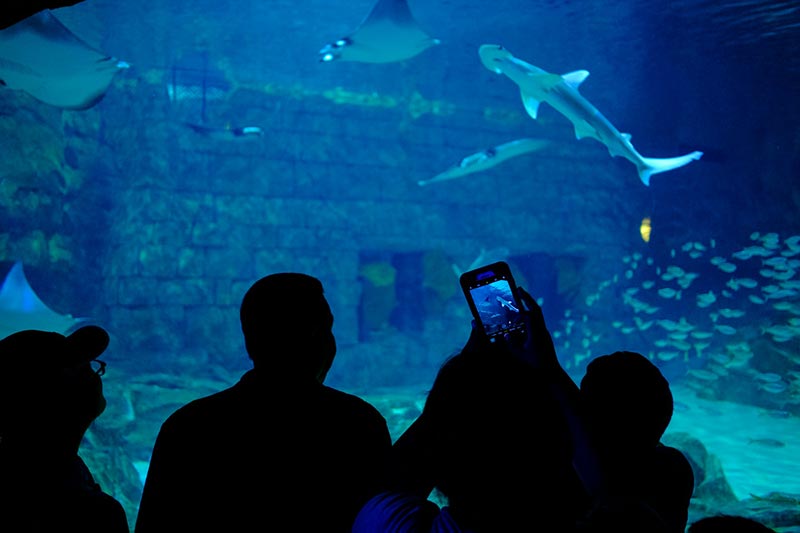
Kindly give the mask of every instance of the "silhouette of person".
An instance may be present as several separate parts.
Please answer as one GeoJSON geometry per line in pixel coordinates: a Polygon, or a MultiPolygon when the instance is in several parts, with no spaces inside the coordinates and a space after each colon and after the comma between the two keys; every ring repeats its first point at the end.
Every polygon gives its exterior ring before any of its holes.
{"type": "Polygon", "coordinates": [[[687,533],[776,533],[774,530],[751,518],[729,515],[717,515],[719,516],[706,517],[693,522],[689,527],[687,533]]]}
{"type": "MultiPolygon", "coordinates": [[[[465,347],[442,365],[428,394],[422,413],[393,445],[388,490],[370,499],[356,519],[352,533],[397,532],[438,532],[573,531],[578,517],[586,511],[586,495],[572,465],[572,442],[569,427],[558,401],[551,393],[550,378],[537,364],[503,341],[492,343],[475,325],[465,347]],[[435,487],[447,502],[440,508],[427,499],[435,487]]],[[[528,325],[528,332],[539,331],[528,325]]],[[[539,347],[531,346],[525,352],[539,347]]]]}
{"type": "Polygon", "coordinates": [[[669,533],[683,533],[687,525],[689,505],[693,490],[694,476],[690,463],[679,450],[661,444],[660,440],[672,417],[673,399],[668,382],[654,364],[637,352],[619,351],[608,355],[597,357],[590,362],[580,383],[580,394],[586,427],[597,462],[596,468],[601,487],[594,493],[596,505],[614,508],[628,504],[648,505],[662,520],[669,533]]]}
{"type": "Polygon", "coordinates": [[[240,316],[245,345],[254,366],[232,387],[182,406],[164,422],[156,439],[135,526],[136,533],[188,531],[269,531],[279,527],[286,530],[349,532],[359,508],[381,487],[391,439],[385,419],[372,405],[358,397],[323,385],[336,353],[336,342],[332,331],[333,317],[320,280],[302,273],[278,273],[264,277],[252,285],[242,300],[240,316]]]}
{"type": "Polygon", "coordinates": [[[126,514],[121,504],[110,495],[102,491],[78,453],[81,440],[92,423],[106,408],[101,379],[106,364],[97,359],[108,347],[109,337],[105,330],[97,326],[85,326],[66,336],[53,332],[27,330],[14,333],[0,341],[0,531],[19,533],[51,533],[55,531],[79,531],[85,533],[116,533],[129,531],[126,514]]]}

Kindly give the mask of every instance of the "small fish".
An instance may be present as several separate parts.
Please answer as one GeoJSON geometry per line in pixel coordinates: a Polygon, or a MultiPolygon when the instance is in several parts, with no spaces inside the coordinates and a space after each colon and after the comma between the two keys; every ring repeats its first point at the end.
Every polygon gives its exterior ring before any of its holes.
{"type": "Polygon", "coordinates": [[[670,158],[645,158],[638,153],[631,143],[629,134],[621,133],[587,100],[578,91],[579,86],[588,77],[589,71],[579,70],[562,75],[552,74],[517,58],[502,46],[494,44],[482,44],[479,49],[480,60],[487,69],[498,74],[504,74],[519,86],[524,106],[528,115],[535,120],[538,114],[538,108],[541,102],[546,102],[572,122],[577,140],[590,136],[605,145],[612,156],[621,156],[629,160],[636,166],[640,179],[644,185],[649,186],[651,175],[679,168],[701,158],[703,152],[695,151],[682,156],[670,158]]]}
{"type": "Polygon", "coordinates": [[[652,230],[652,225],[650,217],[644,217],[640,224],[640,235],[642,239],[646,243],[650,241],[652,230]]]}
{"type": "Polygon", "coordinates": [[[782,393],[787,390],[788,386],[785,382],[780,381],[776,382],[763,383],[759,385],[761,389],[772,394],[778,394],[782,393]]]}
{"type": "Polygon", "coordinates": [[[749,439],[747,444],[755,444],[761,446],[773,448],[780,448],[785,447],[785,442],[772,438],[756,438],[754,439],[749,439]]]}
{"type": "Polygon", "coordinates": [[[264,134],[262,128],[254,126],[233,127],[229,125],[222,127],[214,127],[200,124],[190,123],[185,123],[186,126],[196,133],[205,137],[218,140],[239,140],[250,139],[260,137],[264,134]]]}
{"type": "Polygon", "coordinates": [[[665,287],[658,290],[659,296],[669,299],[670,298],[680,299],[680,291],[676,291],[674,288],[665,287]]]}
{"type": "Polygon", "coordinates": [[[707,291],[709,292],[698,294],[697,297],[697,305],[702,308],[707,307],[714,303],[717,299],[713,291],[707,291]]]}
{"type": "Polygon", "coordinates": [[[723,309],[719,309],[719,314],[726,318],[737,318],[741,317],[745,315],[744,311],[726,308],[721,308],[723,309]]]}
{"type": "Polygon", "coordinates": [[[727,325],[722,324],[714,325],[714,329],[726,335],[733,335],[737,333],[737,331],[734,327],[727,325]]]}
{"type": "Polygon", "coordinates": [[[660,351],[656,353],[656,357],[660,360],[665,361],[669,361],[678,357],[682,354],[676,351],[660,351]]]}
{"type": "Polygon", "coordinates": [[[690,369],[687,373],[692,376],[705,381],[714,381],[718,380],[719,376],[711,371],[699,369],[690,369]]]}

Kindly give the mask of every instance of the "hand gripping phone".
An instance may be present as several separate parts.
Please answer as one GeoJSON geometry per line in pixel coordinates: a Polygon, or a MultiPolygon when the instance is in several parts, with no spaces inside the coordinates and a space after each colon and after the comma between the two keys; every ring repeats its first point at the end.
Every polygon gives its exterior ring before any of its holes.
{"type": "Polygon", "coordinates": [[[511,336],[515,338],[523,337],[525,333],[525,323],[521,303],[517,296],[517,288],[509,267],[507,263],[500,261],[463,273],[460,277],[460,284],[476,322],[492,343],[499,337],[503,338],[511,336]]]}

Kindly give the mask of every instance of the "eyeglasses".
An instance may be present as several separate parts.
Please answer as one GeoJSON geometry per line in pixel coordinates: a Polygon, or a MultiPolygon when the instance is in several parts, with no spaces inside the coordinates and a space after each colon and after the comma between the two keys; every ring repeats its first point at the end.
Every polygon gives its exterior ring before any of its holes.
{"type": "Polygon", "coordinates": [[[105,374],[105,370],[107,365],[104,361],[98,359],[90,360],[90,365],[92,369],[98,376],[102,376],[105,374]]]}

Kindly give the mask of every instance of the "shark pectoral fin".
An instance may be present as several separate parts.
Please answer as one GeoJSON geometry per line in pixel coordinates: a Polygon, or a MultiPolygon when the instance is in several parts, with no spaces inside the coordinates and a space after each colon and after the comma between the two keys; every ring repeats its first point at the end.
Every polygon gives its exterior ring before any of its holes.
{"type": "Polygon", "coordinates": [[[597,133],[595,128],[585,121],[579,120],[574,122],[574,126],[576,139],[582,139],[588,137],[593,138],[597,138],[597,133]]]}
{"type": "Polygon", "coordinates": [[[532,97],[527,95],[522,89],[521,94],[522,101],[526,111],[533,119],[537,119],[539,104],[540,106],[540,101],[532,97]]]}
{"type": "Polygon", "coordinates": [[[574,89],[578,89],[579,85],[589,76],[589,72],[586,70],[578,70],[563,75],[561,76],[564,82],[568,85],[574,89]]]}

